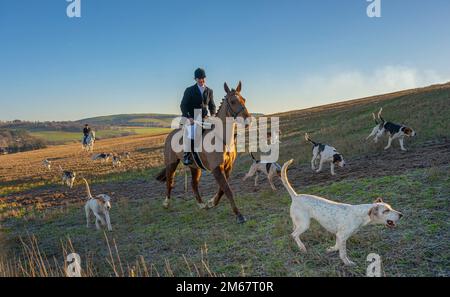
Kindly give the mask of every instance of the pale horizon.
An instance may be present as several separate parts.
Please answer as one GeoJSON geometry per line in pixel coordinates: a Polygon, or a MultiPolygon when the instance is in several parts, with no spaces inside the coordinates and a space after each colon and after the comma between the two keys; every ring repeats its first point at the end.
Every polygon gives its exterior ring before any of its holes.
{"type": "Polygon", "coordinates": [[[202,3],[202,8],[210,13],[206,15],[194,5],[185,1],[171,0],[162,2],[136,1],[115,1],[113,6],[107,0],[83,1],[81,18],[68,18],[66,14],[67,1],[30,2],[32,1],[0,1],[0,41],[2,45],[0,81],[0,120],[7,121],[18,119],[28,121],[71,121],[98,116],[139,113],[180,114],[179,107],[185,88],[193,84],[193,73],[196,67],[206,68],[207,84],[214,90],[216,105],[224,97],[223,83],[227,82],[232,88],[241,80],[249,111],[257,113],[272,114],[436,84],[450,81],[450,40],[439,36],[450,36],[446,12],[450,11],[450,1],[436,0],[432,6],[421,0],[395,1],[383,1],[381,18],[369,18],[366,13],[368,2],[363,0],[335,1],[309,1],[287,0],[281,3],[269,0],[229,1],[225,3],[213,2],[202,3]],[[235,22],[226,22],[232,10],[235,22]],[[199,31],[205,41],[199,42],[199,31]]]}
{"type": "MultiPolygon", "coordinates": [[[[416,87],[396,90],[391,91],[383,93],[372,94],[366,96],[343,99],[327,100],[327,103],[316,105],[307,106],[285,110],[278,111],[269,113],[265,113],[257,111],[252,111],[252,113],[259,114],[270,115],[275,114],[279,114],[294,111],[298,111],[311,108],[324,106],[332,104],[357,100],[362,100],[367,98],[385,95],[390,95],[388,94],[404,91],[423,88],[430,87],[434,85],[442,85],[449,84],[450,80],[445,82],[438,82],[416,87]]],[[[45,120],[47,119],[39,120],[33,120],[23,119],[17,118],[8,120],[0,119],[0,121],[7,122],[18,120],[29,122],[47,122],[80,121],[91,118],[106,117],[110,116],[125,115],[142,115],[146,114],[165,115],[173,115],[175,116],[180,114],[174,113],[150,112],[131,112],[127,113],[104,114],[92,115],[88,115],[84,117],[71,120],[45,120]]],[[[221,102],[216,102],[219,104],[221,102]]]]}

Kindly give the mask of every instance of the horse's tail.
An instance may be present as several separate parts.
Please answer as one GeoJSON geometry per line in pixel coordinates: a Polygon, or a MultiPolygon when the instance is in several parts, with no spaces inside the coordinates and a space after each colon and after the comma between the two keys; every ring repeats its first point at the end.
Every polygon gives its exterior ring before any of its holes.
{"type": "Polygon", "coordinates": [[[166,168],[164,168],[164,169],[160,171],[156,177],[155,176],[156,180],[157,180],[161,182],[165,182],[167,179],[166,172],[166,168]]]}

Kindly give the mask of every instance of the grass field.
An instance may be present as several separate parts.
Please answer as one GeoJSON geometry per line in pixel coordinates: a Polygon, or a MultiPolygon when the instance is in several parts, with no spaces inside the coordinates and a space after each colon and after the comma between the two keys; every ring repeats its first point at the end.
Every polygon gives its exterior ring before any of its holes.
{"type": "MultiPolygon", "coordinates": [[[[115,127],[117,128],[106,130],[102,130],[96,131],[96,137],[101,139],[118,137],[126,135],[134,134],[141,135],[155,135],[167,133],[170,131],[170,128],[144,127],[115,127]]],[[[73,142],[80,142],[82,137],[82,132],[49,131],[34,131],[30,133],[31,135],[45,140],[51,144],[63,144],[73,142]]]]}
{"type": "MultiPolygon", "coordinates": [[[[260,187],[255,188],[252,181],[240,181],[252,160],[245,154],[240,155],[231,179],[238,206],[248,219],[245,225],[237,225],[225,198],[215,210],[199,210],[190,192],[185,193],[182,174],[178,175],[172,208],[166,211],[162,206],[165,186],[152,178],[162,163],[161,153],[164,136],[137,135],[99,141],[98,151],[131,152],[132,158],[125,161],[122,168],[114,169],[111,165],[93,162],[79,151],[79,145],[74,144],[0,157],[0,247],[0,275],[31,275],[41,267],[36,257],[26,258],[38,249],[55,276],[62,273],[64,255],[70,250],[80,253],[84,275],[201,276],[205,275],[250,276],[364,276],[367,265],[366,258],[370,252],[381,255],[384,276],[450,276],[450,211],[448,201],[450,190],[450,84],[370,98],[281,114],[281,162],[294,157],[297,162],[289,172],[289,178],[298,192],[320,195],[336,201],[355,204],[369,203],[379,196],[405,215],[394,230],[380,226],[367,226],[348,240],[349,257],[357,263],[356,267],[344,267],[337,254],[326,254],[325,249],[334,243],[334,238],[316,223],[301,237],[308,249],[307,254],[301,254],[290,236],[292,227],[289,215],[290,198],[278,180],[276,192],[271,191],[264,178],[260,178],[260,187]],[[105,234],[86,227],[82,206],[85,189],[79,180],[72,191],[58,184],[58,171],[46,173],[40,162],[46,157],[54,157],[54,163],[76,171],[90,180],[93,193],[107,193],[113,197],[112,221],[114,232],[105,234]],[[408,123],[419,135],[406,141],[407,152],[401,152],[396,142],[389,151],[382,151],[387,139],[378,144],[363,141],[374,125],[370,116],[383,105],[385,119],[408,123]],[[329,176],[329,166],[320,174],[311,173],[309,162],[311,147],[302,139],[306,130],[318,141],[332,144],[345,156],[348,167],[336,169],[337,177],[329,176]],[[21,258],[24,267],[18,268],[16,258],[21,258]]],[[[215,191],[215,183],[210,173],[205,173],[200,186],[204,199],[209,199],[215,191]]]]}
{"type": "MultiPolygon", "coordinates": [[[[450,193],[450,178],[447,167],[414,171],[407,174],[339,182],[326,187],[314,186],[303,188],[305,192],[326,196],[337,201],[349,203],[371,203],[379,194],[386,197],[406,215],[397,230],[388,230],[383,226],[367,226],[348,241],[349,255],[359,265],[349,268],[342,265],[337,254],[325,255],[325,249],[334,244],[334,238],[315,223],[302,238],[309,250],[307,254],[301,254],[290,236],[291,224],[288,213],[291,198],[282,191],[275,194],[268,190],[253,194],[240,194],[238,201],[244,213],[249,214],[249,221],[242,226],[230,222],[230,207],[224,202],[217,209],[207,212],[197,209],[193,200],[179,200],[169,212],[163,212],[160,201],[136,197],[132,200],[121,198],[115,202],[115,209],[112,213],[112,221],[116,222],[114,232],[108,236],[110,242],[115,242],[124,268],[131,266],[142,256],[150,268],[152,263],[161,275],[171,275],[165,270],[167,260],[174,276],[190,276],[184,257],[201,268],[202,249],[207,249],[208,268],[217,275],[290,276],[365,276],[366,256],[370,253],[379,253],[383,260],[383,273],[388,276],[419,275],[423,276],[448,275],[449,218],[447,198],[450,193]],[[367,196],[368,188],[373,192],[367,196]],[[429,188],[422,187],[425,182],[429,188]]],[[[30,233],[35,235],[39,243],[43,244],[42,252],[49,256],[58,256],[62,252],[60,239],[70,238],[74,250],[86,260],[91,253],[96,255],[94,263],[102,275],[114,275],[112,267],[108,265],[109,252],[105,247],[104,233],[87,230],[84,224],[83,212],[80,207],[71,207],[53,214],[37,213],[10,222],[14,227],[5,229],[12,237],[30,233]]],[[[201,275],[207,275],[207,271],[202,271],[201,275]]]]}
{"type": "Polygon", "coordinates": [[[100,125],[123,126],[139,126],[166,127],[170,127],[173,119],[178,115],[162,114],[145,113],[143,114],[124,114],[104,116],[97,117],[79,120],[78,122],[83,123],[88,123],[100,125]]]}

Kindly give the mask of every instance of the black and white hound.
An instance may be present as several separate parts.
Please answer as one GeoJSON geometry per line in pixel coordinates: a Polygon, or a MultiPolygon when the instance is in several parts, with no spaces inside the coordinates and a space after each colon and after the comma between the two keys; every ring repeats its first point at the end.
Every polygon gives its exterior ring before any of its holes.
{"type": "Polygon", "coordinates": [[[398,139],[400,144],[401,150],[406,151],[404,147],[404,137],[412,137],[416,136],[416,132],[411,128],[407,126],[385,121],[381,115],[383,109],[381,107],[378,113],[378,118],[380,121],[380,123],[374,113],[372,115],[376,124],[371,133],[366,139],[367,140],[372,137],[375,143],[377,143],[379,138],[386,133],[390,134],[389,135],[388,144],[384,149],[386,150],[390,148],[393,140],[398,139]]]}
{"type": "Polygon", "coordinates": [[[66,185],[72,188],[76,177],[76,173],[72,171],[63,170],[63,169],[59,164],[59,169],[61,170],[62,174],[62,181],[63,185],[66,185]]]}
{"type": "Polygon", "coordinates": [[[96,154],[92,156],[92,160],[101,160],[102,163],[105,162],[109,161],[110,158],[113,157],[113,154],[109,153],[98,153],[100,154],[96,154]]]}
{"type": "Polygon", "coordinates": [[[277,163],[269,163],[258,160],[254,157],[252,153],[250,153],[251,156],[253,160],[253,162],[247,174],[244,176],[243,181],[247,180],[246,179],[255,175],[255,188],[258,184],[258,180],[259,172],[263,173],[267,176],[270,186],[275,192],[276,188],[273,182],[273,178],[276,176],[281,177],[281,166],[277,163]]]}
{"type": "Polygon", "coordinates": [[[331,163],[331,175],[335,175],[334,169],[336,164],[341,167],[345,167],[345,162],[342,155],[332,146],[315,142],[311,139],[308,133],[305,133],[305,140],[314,145],[312,150],[313,156],[311,160],[311,168],[313,171],[320,172],[322,169],[324,163],[331,163]],[[316,171],[315,164],[318,159],[319,161],[319,167],[316,171]]]}
{"type": "Polygon", "coordinates": [[[122,157],[118,155],[113,155],[112,157],[112,161],[113,167],[119,166],[120,167],[122,163],[122,157]]]}

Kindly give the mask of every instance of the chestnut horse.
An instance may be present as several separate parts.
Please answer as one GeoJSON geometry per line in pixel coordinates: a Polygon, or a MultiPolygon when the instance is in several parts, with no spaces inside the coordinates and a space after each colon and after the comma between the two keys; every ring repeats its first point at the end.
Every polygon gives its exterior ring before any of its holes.
{"type": "MultiPolygon", "coordinates": [[[[215,135],[215,141],[221,140],[223,144],[221,151],[206,152],[202,143],[202,150],[198,152],[199,157],[206,169],[212,173],[219,187],[216,194],[206,203],[204,203],[199,193],[198,187],[202,171],[195,162],[189,166],[191,171],[192,179],[192,188],[199,207],[202,209],[208,209],[217,206],[222,196],[225,194],[229,201],[238,223],[243,223],[247,221],[236,206],[233,192],[228,182],[233,166],[237,156],[237,150],[234,136],[236,119],[243,120],[247,123],[250,119],[250,115],[245,105],[245,100],[240,94],[242,86],[240,81],[237,88],[230,90],[225,82],[224,87],[226,94],[216,114],[216,120],[222,121],[222,128],[221,135],[215,135]],[[226,121],[227,118],[232,118],[233,121],[226,121]],[[226,132],[231,129],[231,133],[226,132]]],[[[180,129],[176,129],[169,134],[165,141],[165,149],[164,154],[165,168],[158,175],[156,179],[162,182],[166,182],[166,197],[163,205],[166,209],[170,206],[171,192],[174,186],[174,180],[175,172],[179,163],[183,158],[183,152],[175,152],[172,147],[172,139],[176,133],[180,133],[180,129]]],[[[203,134],[203,138],[207,137],[209,133],[218,133],[214,130],[206,130],[203,134]]]]}

